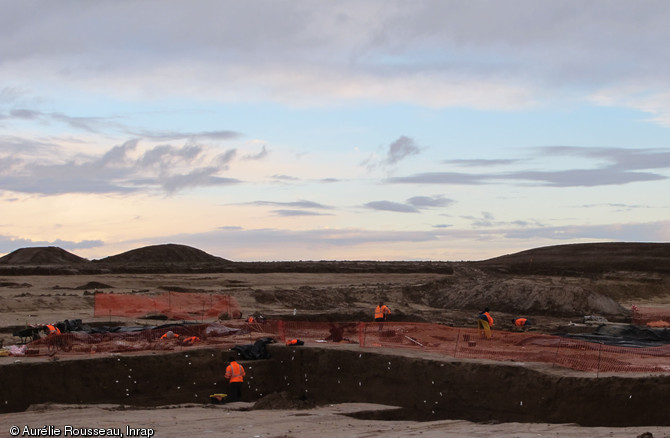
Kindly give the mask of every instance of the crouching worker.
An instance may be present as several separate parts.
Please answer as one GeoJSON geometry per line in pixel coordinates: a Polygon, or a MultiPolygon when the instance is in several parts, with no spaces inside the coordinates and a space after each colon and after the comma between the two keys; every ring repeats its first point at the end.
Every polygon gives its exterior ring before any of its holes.
{"type": "Polygon", "coordinates": [[[231,356],[228,358],[229,364],[226,369],[224,377],[229,380],[230,386],[230,397],[229,399],[231,402],[240,401],[242,395],[241,390],[244,379],[245,373],[243,366],[236,362],[235,358],[231,356]]]}
{"type": "Polygon", "coordinates": [[[524,330],[532,326],[532,321],[526,318],[517,318],[512,320],[513,324],[514,324],[515,328],[524,330]]]}
{"type": "Polygon", "coordinates": [[[179,334],[177,334],[172,331],[168,331],[162,335],[160,339],[165,340],[173,339],[177,339],[179,338],[179,334]]]}
{"type": "Polygon", "coordinates": [[[42,329],[46,332],[47,336],[60,335],[61,333],[60,329],[56,326],[51,324],[48,324],[42,329]]]}
{"type": "Polygon", "coordinates": [[[201,340],[199,337],[195,336],[191,336],[186,338],[181,341],[182,345],[193,345],[201,341],[201,340]]]}

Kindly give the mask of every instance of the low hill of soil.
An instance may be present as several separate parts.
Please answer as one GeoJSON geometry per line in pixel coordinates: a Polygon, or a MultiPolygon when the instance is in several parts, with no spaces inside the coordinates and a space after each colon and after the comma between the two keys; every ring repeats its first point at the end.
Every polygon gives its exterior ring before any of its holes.
{"type": "Polygon", "coordinates": [[[47,247],[34,247],[18,249],[0,258],[0,265],[78,265],[91,262],[90,261],[69,252],[58,247],[51,246],[47,247]]]}
{"type": "Polygon", "coordinates": [[[97,263],[113,265],[138,264],[203,264],[230,263],[230,261],[216,256],[211,255],[199,249],[184,245],[176,244],[163,244],[144,247],[129,251],[116,255],[93,261],[97,263]]]}
{"type": "Polygon", "coordinates": [[[609,242],[607,243],[594,243],[559,245],[532,249],[513,254],[506,255],[474,263],[480,268],[518,274],[533,274],[576,275],[588,273],[600,273],[612,271],[642,271],[649,272],[670,273],[670,243],[643,243],[609,242]]]}

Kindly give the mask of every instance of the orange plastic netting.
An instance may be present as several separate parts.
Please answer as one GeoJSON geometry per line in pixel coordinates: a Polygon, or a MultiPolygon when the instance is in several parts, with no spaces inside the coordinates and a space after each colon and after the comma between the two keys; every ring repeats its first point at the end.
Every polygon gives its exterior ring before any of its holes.
{"type": "Polygon", "coordinates": [[[632,309],[632,324],[639,325],[646,325],[652,327],[670,327],[670,309],[666,309],[654,307],[637,306],[633,304],[632,309]]]}
{"type": "Polygon", "coordinates": [[[200,324],[189,323],[173,324],[133,331],[100,333],[71,332],[44,337],[26,345],[26,354],[42,355],[56,351],[82,354],[108,352],[159,350],[170,350],[176,348],[190,348],[201,345],[229,348],[235,345],[249,344],[262,337],[271,337],[280,342],[296,339],[307,345],[346,344],[370,349],[379,348],[405,349],[432,353],[457,358],[482,359],[497,361],[540,363],[576,370],[603,373],[647,372],[670,373],[670,344],[643,347],[627,347],[539,333],[493,330],[490,339],[476,328],[452,327],[438,324],[387,322],[381,324],[372,322],[319,322],[271,320],[249,323],[240,319],[200,324]],[[191,342],[186,341],[192,338],[198,338],[191,342]]]}
{"type": "Polygon", "coordinates": [[[207,293],[166,292],[158,295],[114,294],[103,294],[99,293],[95,295],[95,304],[94,315],[98,317],[111,316],[139,317],[151,315],[163,315],[171,319],[192,320],[202,320],[212,318],[218,318],[224,314],[228,317],[237,318],[241,316],[240,307],[234,297],[228,295],[207,293]]]}

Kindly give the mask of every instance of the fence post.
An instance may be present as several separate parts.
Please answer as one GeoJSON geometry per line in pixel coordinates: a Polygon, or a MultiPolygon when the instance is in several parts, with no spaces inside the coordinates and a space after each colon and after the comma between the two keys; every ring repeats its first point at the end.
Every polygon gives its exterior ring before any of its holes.
{"type": "Polygon", "coordinates": [[[457,331],[457,337],[454,350],[453,357],[456,358],[457,356],[459,340],[460,340],[461,332],[460,327],[457,331]]]}
{"type": "Polygon", "coordinates": [[[361,347],[365,347],[365,324],[366,323],[362,322],[358,324],[358,346],[361,347]]]}

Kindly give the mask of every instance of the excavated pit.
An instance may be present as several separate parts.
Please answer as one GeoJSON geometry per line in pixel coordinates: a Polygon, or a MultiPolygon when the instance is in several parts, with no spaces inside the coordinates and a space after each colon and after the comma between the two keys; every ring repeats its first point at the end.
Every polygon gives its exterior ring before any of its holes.
{"type": "MultiPolygon", "coordinates": [[[[520,363],[453,360],[436,355],[405,354],[401,352],[345,346],[311,347],[290,347],[276,344],[268,346],[269,359],[240,362],[248,369],[243,396],[244,401],[256,401],[272,395],[283,394],[275,400],[301,401],[271,408],[292,408],[301,404],[306,406],[350,402],[375,403],[398,407],[392,410],[357,413],[356,418],[390,420],[427,420],[460,419],[478,422],[576,423],[585,426],[669,426],[670,419],[665,408],[670,404],[670,375],[628,375],[604,376],[520,363]]],[[[56,360],[29,358],[18,361],[14,358],[0,358],[0,412],[19,412],[35,404],[50,403],[92,404],[99,403],[144,407],[186,403],[210,403],[209,394],[227,392],[223,371],[230,351],[203,348],[148,355],[108,355],[89,358],[56,360]]]]}

